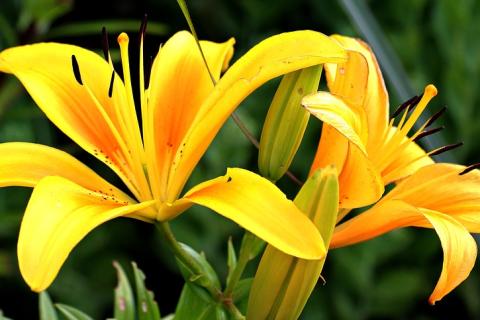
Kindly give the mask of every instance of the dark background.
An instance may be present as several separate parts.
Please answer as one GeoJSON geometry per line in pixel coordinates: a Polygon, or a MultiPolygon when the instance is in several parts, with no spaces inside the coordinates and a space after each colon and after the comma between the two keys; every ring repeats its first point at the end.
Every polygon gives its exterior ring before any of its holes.
{"type": "MultiPolygon", "coordinates": [[[[442,250],[433,230],[408,229],[396,231],[366,243],[330,252],[323,274],[326,284],[319,283],[301,319],[475,319],[480,317],[480,289],[478,268],[473,271],[469,279],[435,306],[429,306],[427,300],[439,276],[442,263],[442,250]]],[[[478,161],[479,113],[477,109],[480,61],[480,16],[479,4],[472,0],[419,0],[387,1],[364,1],[380,26],[380,33],[394,49],[394,55],[400,59],[402,69],[415,93],[421,92],[426,84],[433,83],[439,88],[440,95],[430,104],[430,110],[436,110],[447,103],[449,110],[442,122],[448,127],[436,143],[446,144],[464,140],[464,147],[453,152],[449,158],[465,164],[478,161]]],[[[136,261],[147,275],[147,286],[154,291],[163,316],[173,312],[183,283],[172,258],[152,225],[128,219],[118,219],[101,226],[85,238],[72,253],[49,291],[54,301],[72,305],[99,319],[112,316],[112,294],[116,281],[112,260],[119,260],[126,268],[130,260],[136,261]]],[[[101,26],[118,19],[120,28],[112,27],[110,41],[113,50],[118,32],[125,29],[133,39],[144,13],[148,13],[150,23],[159,25],[147,36],[146,55],[154,55],[159,45],[175,32],[188,27],[175,0],[128,1],[2,0],[0,4],[0,49],[20,44],[41,41],[55,41],[75,44],[101,51],[101,26]],[[93,24],[93,30],[85,27],[86,22],[93,24]]],[[[338,33],[354,36],[361,36],[340,1],[301,0],[293,1],[280,0],[274,1],[250,0],[241,1],[193,0],[187,3],[200,38],[222,42],[233,36],[237,40],[235,59],[260,40],[277,33],[300,29],[313,29],[327,34],[338,33]]],[[[11,77],[0,75],[0,141],[30,141],[57,147],[69,152],[120,186],[111,172],[85,153],[50,123],[33,103],[21,86],[11,77]]],[[[31,190],[22,188],[0,189],[0,308],[6,316],[16,319],[37,319],[37,295],[31,292],[20,277],[16,257],[16,242],[21,218],[31,190]]],[[[226,241],[230,235],[238,246],[242,232],[234,224],[204,209],[194,207],[173,222],[173,228],[179,239],[204,253],[223,279],[226,273],[226,241]]],[[[230,119],[222,130],[190,179],[192,184],[223,174],[226,167],[239,166],[256,170],[256,150],[241,135],[230,119]]],[[[258,90],[239,107],[239,114],[250,129],[258,135],[278,80],[274,80],[258,90]]],[[[320,127],[318,122],[312,119],[292,169],[300,178],[305,178],[317,144],[320,127]]],[[[404,97],[395,93],[399,83],[388,82],[392,107],[398,105],[404,97]]],[[[291,197],[296,191],[287,179],[278,185],[291,197]]],[[[135,65],[136,47],[131,45],[131,61],[135,65]]]]}

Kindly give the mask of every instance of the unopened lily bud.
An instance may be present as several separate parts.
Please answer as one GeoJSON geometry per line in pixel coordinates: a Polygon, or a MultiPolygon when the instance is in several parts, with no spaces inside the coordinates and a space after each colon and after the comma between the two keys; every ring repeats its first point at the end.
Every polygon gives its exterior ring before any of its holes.
{"type": "MultiPolygon", "coordinates": [[[[298,319],[321,273],[325,260],[304,260],[286,254],[268,245],[262,258],[253,282],[248,302],[247,319],[298,319]]],[[[338,181],[336,169],[332,167],[328,167],[316,171],[306,182],[296,197],[294,202],[314,223],[320,232],[327,249],[330,242],[336,222],[338,209],[338,181]]]]}
{"type": "Polygon", "coordinates": [[[259,156],[259,169],[261,174],[272,181],[276,181],[282,177],[288,169],[297,151],[304,134],[309,118],[309,114],[305,109],[301,107],[301,101],[304,96],[313,93],[317,91],[322,71],[322,65],[318,65],[295,71],[284,76],[278,88],[270,106],[263,128],[260,141],[259,156]]]}

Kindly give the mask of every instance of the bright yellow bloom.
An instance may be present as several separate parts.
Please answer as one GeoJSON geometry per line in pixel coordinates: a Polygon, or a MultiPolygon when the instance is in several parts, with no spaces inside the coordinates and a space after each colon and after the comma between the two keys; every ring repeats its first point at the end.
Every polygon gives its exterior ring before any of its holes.
{"type": "Polygon", "coordinates": [[[397,113],[404,112],[396,126],[393,119],[388,121],[388,97],[376,59],[367,45],[359,40],[338,36],[332,36],[348,50],[349,61],[337,66],[325,65],[330,93],[322,92],[306,97],[302,102],[309,111],[324,122],[321,140],[312,169],[334,163],[341,171],[339,179],[340,189],[340,203],[343,208],[354,208],[374,203],[381,197],[387,184],[396,182],[397,186],[371,208],[336,227],[331,244],[331,248],[341,247],[370,239],[397,228],[412,226],[434,228],[440,239],[444,254],[443,269],[437,284],[429,299],[432,304],[439,300],[466,279],[474,264],[477,253],[476,243],[469,232],[480,232],[480,172],[474,166],[467,168],[463,166],[450,164],[434,164],[429,156],[450,147],[439,148],[426,153],[414,141],[439,129],[427,129],[438,118],[439,112],[425,122],[413,135],[407,136],[413,126],[437,91],[433,85],[428,85],[421,97],[414,97],[399,108],[397,113]]]}
{"type": "Polygon", "coordinates": [[[123,33],[118,37],[123,69],[123,80],[116,74],[109,56],[106,61],[93,52],[71,45],[52,43],[44,43],[8,49],[0,53],[0,71],[14,74],[23,84],[34,100],[52,122],[80,146],[110,167],[121,179],[135,198],[130,197],[66,153],[49,147],[27,143],[5,143],[0,145],[0,186],[35,186],[22,222],[18,245],[18,254],[21,273],[33,290],[40,291],[49,286],[73,247],[89,232],[100,224],[116,217],[125,216],[153,222],[171,219],[195,203],[208,207],[246,228],[284,252],[304,258],[313,259],[322,257],[325,252],[320,235],[312,223],[274,185],[257,175],[242,169],[229,169],[226,175],[200,184],[178,199],[187,179],[225,120],[245,97],[268,80],[280,75],[317,64],[343,62],[346,57],[345,51],[328,37],[313,31],[298,31],[274,36],[258,44],[242,57],[220,78],[221,72],[226,70],[233,53],[233,38],[224,43],[200,42],[216,85],[212,81],[192,35],[187,32],[178,32],[160,49],[153,63],[150,78],[146,89],[143,68],[143,41],[140,50],[140,108],[143,126],[140,130],[133,97],[128,52],[129,37],[123,33]]]}

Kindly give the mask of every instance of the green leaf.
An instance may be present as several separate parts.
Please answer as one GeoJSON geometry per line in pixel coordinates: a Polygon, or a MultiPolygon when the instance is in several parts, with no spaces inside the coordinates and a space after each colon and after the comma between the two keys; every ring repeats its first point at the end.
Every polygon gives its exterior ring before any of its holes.
{"type": "Polygon", "coordinates": [[[248,254],[248,260],[252,260],[253,259],[260,254],[265,247],[266,243],[255,235],[250,232],[246,231],[242,240],[240,251],[240,256],[243,256],[245,251],[245,254],[248,254]]]}
{"type": "Polygon", "coordinates": [[[177,262],[180,268],[180,270],[184,278],[187,282],[191,282],[199,285],[203,287],[215,287],[220,292],[220,283],[218,278],[215,272],[204,256],[200,254],[186,244],[180,243],[183,248],[189,255],[194,262],[199,266],[202,271],[202,274],[196,274],[187,268],[181,261],[177,259],[177,262]]]}
{"type": "Polygon", "coordinates": [[[249,295],[253,280],[253,278],[247,278],[239,281],[235,287],[235,288],[232,295],[235,306],[239,309],[242,314],[246,314],[249,295]]]}
{"type": "Polygon", "coordinates": [[[39,307],[40,317],[39,315],[40,320],[58,320],[58,316],[56,312],[52,302],[47,292],[45,291],[44,291],[39,294],[39,307]]]}
{"type": "Polygon", "coordinates": [[[93,318],[92,318],[83,312],[75,308],[68,305],[62,304],[55,304],[55,307],[69,320],[93,320],[93,318]]]}
{"type": "Polygon", "coordinates": [[[21,2],[22,7],[20,15],[17,21],[18,28],[21,30],[26,30],[32,23],[36,23],[37,31],[40,33],[44,33],[55,19],[67,13],[72,7],[73,1],[69,0],[65,1],[55,0],[25,0],[21,2]]]}
{"type": "Polygon", "coordinates": [[[227,283],[229,282],[231,275],[237,264],[237,259],[236,254],[232,241],[231,237],[229,237],[228,242],[228,249],[227,264],[228,268],[227,283]]]}
{"type": "Polygon", "coordinates": [[[186,283],[183,288],[175,313],[174,320],[194,320],[227,319],[225,311],[222,306],[218,305],[204,289],[192,283],[186,283]]]}
{"type": "Polygon", "coordinates": [[[157,304],[154,299],[154,295],[152,291],[147,290],[144,283],[146,278],[144,273],[140,270],[135,262],[132,263],[134,274],[136,288],[137,306],[137,312],[138,320],[160,320],[161,318],[159,309],[157,304]]]}
{"type": "MultiPolygon", "coordinates": [[[[61,25],[61,26],[51,29],[47,36],[50,38],[55,37],[63,37],[80,36],[96,34],[100,34],[102,27],[106,27],[107,31],[114,34],[124,32],[138,32],[140,24],[140,21],[136,20],[98,20],[96,21],[80,22],[61,25]]],[[[168,27],[167,25],[155,22],[148,22],[148,34],[160,36],[166,35],[168,31],[168,27]]]]}
{"type": "Polygon", "coordinates": [[[2,310],[0,310],[0,320],[13,320],[4,316],[2,310]]]}
{"type": "Polygon", "coordinates": [[[121,267],[118,262],[115,261],[113,264],[117,271],[118,283],[117,287],[115,288],[114,295],[115,299],[114,318],[117,320],[135,320],[135,304],[133,295],[131,287],[127,277],[124,271],[121,267]]]}

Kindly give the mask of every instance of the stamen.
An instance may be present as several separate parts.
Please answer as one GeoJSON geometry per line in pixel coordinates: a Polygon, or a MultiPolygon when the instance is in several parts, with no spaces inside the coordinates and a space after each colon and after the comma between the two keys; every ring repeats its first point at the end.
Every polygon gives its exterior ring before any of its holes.
{"type": "Polygon", "coordinates": [[[115,76],[115,72],[113,69],[112,73],[109,86],[108,94],[109,98],[111,98],[113,93],[113,88],[115,76]]]}
{"type": "Polygon", "coordinates": [[[414,96],[403,103],[394,111],[391,117],[392,118],[394,118],[398,116],[401,112],[414,103],[416,104],[420,100],[418,96],[416,95],[414,96]]]}
{"type": "Polygon", "coordinates": [[[149,59],[148,67],[146,68],[144,74],[145,72],[145,89],[149,89],[150,75],[153,64],[153,56],[150,56],[149,59]]]}
{"type": "Polygon", "coordinates": [[[81,77],[79,65],[77,60],[74,54],[71,58],[72,62],[72,67],[74,75],[75,78],[77,82],[81,85],[83,85],[82,79],[81,77]]]}
{"type": "Polygon", "coordinates": [[[427,130],[426,130],[417,135],[413,140],[415,142],[416,142],[422,138],[436,133],[444,129],[446,127],[442,126],[440,127],[435,128],[427,130]]]}
{"type": "Polygon", "coordinates": [[[146,13],[145,12],[139,31],[139,45],[140,45],[145,36],[146,32],[147,24],[147,19],[148,17],[146,13]]]}
{"type": "Polygon", "coordinates": [[[431,85],[427,85],[422,96],[421,96],[417,106],[406,122],[402,127],[400,131],[403,136],[406,136],[422,113],[431,99],[437,95],[437,90],[435,86],[431,85]]]}
{"type": "Polygon", "coordinates": [[[104,56],[106,61],[109,62],[109,44],[108,35],[107,31],[105,27],[102,27],[102,43],[104,56]]]}
{"type": "Polygon", "coordinates": [[[463,145],[463,142],[459,142],[459,143],[447,145],[443,147],[436,149],[431,152],[427,153],[431,156],[439,155],[440,154],[451,150],[461,146],[463,145]]]}
{"type": "Polygon", "coordinates": [[[425,126],[426,128],[430,126],[432,124],[439,118],[443,115],[447,108],[445,105],[443,108],[438,111],[433,115],[426,121],[425,126]]]}
{"type": "Polygon", "coordinates": [[[469,173],[469,172],[475,170],[473,169],[477,169],[480,168],[480,163],[477,163],[469,166],[461,172],[460,171],[459,175],[463,175],[469,173]]]}

